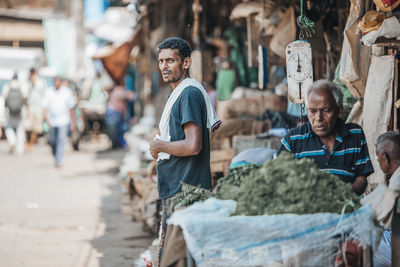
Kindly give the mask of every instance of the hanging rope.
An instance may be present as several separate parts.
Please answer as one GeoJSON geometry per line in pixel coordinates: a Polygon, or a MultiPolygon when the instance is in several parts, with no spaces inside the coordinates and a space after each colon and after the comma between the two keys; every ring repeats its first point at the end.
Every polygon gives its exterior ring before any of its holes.
{"type": "Polygon", "coordinates": [[[300,28],[299,38],[303,40],[304,36],[303,32],[305,32],[306,36],[310,38],[315,31],[314,29],[315,23],[308,18],[304,15],[303,14],[303,0],[300,0],[301,13],[299,17],[297,19],[297,23],[300,28]]]}

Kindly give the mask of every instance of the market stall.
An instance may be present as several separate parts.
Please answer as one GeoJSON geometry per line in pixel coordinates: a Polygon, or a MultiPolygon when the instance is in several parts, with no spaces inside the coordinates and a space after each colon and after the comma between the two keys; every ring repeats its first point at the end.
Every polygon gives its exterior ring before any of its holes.
{"type": "Polygon", "coordinates": [[[359,199],[346,184],[335,176],[319,170],[311,159],[296,160],[290,154],[283,154],[276,159],[269,161],[262,166],[255,164],[230,169],[225,177],[220,179],[219,183],[212,194],[203,189],[185,186],[182,195],[172,203],[175,210],[168,222],[167,239],[168,249],[163,256],[168,259],[173,258],[177,261],[160,266],[172,266],[188,256],[173,248],[186,246],[197,266],[342,266],[339,262],[351,259],[348,266],[371,266],[369,255],[376,250],[383,230],[375,222],[374,211],[368,206],[360,207],[359,199]],[[182,229],[184,240],[179,238],[180,230],[176,229],[178,225],[182,229]],[[352,258],[346,257],[346,251],[354,254],[352,258]]]}
{"type": "MultiPolygon", "coordinates": [[[[151,67],[156,55],[154,51],[157,43],[172,32],[193,41],[197,50],[194,58],[199,59],[194,77],[201,77],[209,94],[215,96],[217,112],[223,121],[221,128],[211,138],[211,169],[220,176],[229,176],[229,165],[232,158],[244,150],[255,147],[276,149],[280,138],[261,139],[256,136],[282,136],[281,127],[285,130],[296,126],[289,123],[281,126],[287,114],[297,117],[298,121],[305,115],[304,96],[307,85],[318,79],[333,80],[344,95],[344,109],[343,118],[361,125],[364,130],[375,171],[368,179],[367,195],[384,179],[374,155],[376,137],[388,130],[399,130],[398,54],[398,15],[395,11],[396,5],[391,5],[392,10],[382,10],[380,5],[383,1],[343,1],[223,1],[216,7],[212,1],[196,2],[194,6],[184,5],[173,19],[169,11],[177,8],[179,1],[168,3],[151,2],[143,13],[143,35],[150,46],[143,47],[144,60],[140,64],[146,72],[143,87],[150,100],[157,103],[156,107],[161,108],[170,90],[160,85],[156,67],[151,67]],[[196,34],[184,25],[188,22],[196,24],[196,34]],[[279,121],[272,112],[282,113],[279,121]]],[[[374,226],[374,214],[366,206],[345,215],[341,213],[341,209],[334,211],[321,210],[299,215],[297,210],[282,213],[297,213],[293,216],[268,214],[262,224],[268,224],[269,217],[280,216],[275,223],[287,226],[282,232],[293,227],[292,235],[297,236],[302,232],[296,224],[283,224],[290,220],[296,222],[295,218],[307,218],[312,222],[300,229],[308,233],[308,226],[314,229],[329,222],[334,230],[325,230],[333,232],[345,222],[346,226],[325,243],[316,245],[327,250],[324,263],[311,252],[302,250],[297,243],[288,249],[286,244],[280,244],[278,263],[288,267],[291,258],[295,266],[316,266],[303,261],[309,258],[318,262],[317,266],[330,266],[336,261],[347,232],[362,245],[364,266],[369,266],[372,254],[380,237],[381,228],[374,226]],[[355,227],[359,219],[365,223],[365,229],[355,227]]],[[[215,233],[205,234],[207,230],[184,218],[193,212],[200,214],[198,220],[206,219],[208,210],[225,215],[212,217],[203,225],[212,225],[216,228],[231,224],[238,223],[229,233],[238,233],[237,239],[248,237],[237,229],[250,229],[230,213],[241,206],[240,202],[225,204],[217,200],[208,200],[174,213],[170,223],[181,226],[187,247],[198,265],[214,263],[218,266],[225,263],[252,266],[248,261],[254,261],[254,265],[265,265],[274,246],[262,250],[252,243],[220,248],[213,247],[215,233]],[[200,232],[202,240],[192,236],[196,230],[200,232]]],[[[264,236],[259,245],[269,238],[279,243],[282,236],[277,235],[273,238],[264,236]]],[[[214,181],[215,191],[224,178],[214,181]]],[[[243,220],[251,220],[251,215],[261,216],[263,214],[248,214],[243,220]]],[[[263,181],[253,187],[259,188],[263,186],[263,181]]],[[[298,193],[299,188],[287,194],[298,193]]],[[[265,199],[272,199],[271,195],[265,195],[265,199]]],[[[249,186],[247,193],[253,192],[249,186]]],[[[188,256],[181,250],[183,257],[188,256]]]]}

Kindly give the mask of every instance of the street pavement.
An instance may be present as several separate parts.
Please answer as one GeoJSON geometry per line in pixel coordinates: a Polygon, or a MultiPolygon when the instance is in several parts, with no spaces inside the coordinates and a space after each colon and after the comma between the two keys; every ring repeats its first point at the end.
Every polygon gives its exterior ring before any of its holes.
{"type": "Polygon", "coordinates": [[[129,212],[129,198],[122,193],[120,180],[117,176],[119,164],[123,156],[123,151],[106,151],[106,142],[87,142],[81,145],[81,151],[75,152],[67,145],[62,168],[55,168],[50,150],[43,137],[32,152],[19,156],[8,154],[8,146],[4,139],[0,140],[0,266],[9,267],[25,266],[34,267],[94,267],[135,266],[134,262],[150,244],[151,240],[148,234],[143,232],[140,224],[132,222],[129,212]]]}

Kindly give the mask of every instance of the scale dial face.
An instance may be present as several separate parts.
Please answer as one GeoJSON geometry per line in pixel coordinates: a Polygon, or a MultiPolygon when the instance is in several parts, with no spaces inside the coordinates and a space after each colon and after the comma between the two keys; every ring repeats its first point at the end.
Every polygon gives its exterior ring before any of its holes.
{"type": "Polygon", "coordinates": [[[303,81],[309,77],[311,72],[311,63],[309,58],[306,54],[306,53],[302,51],[297,51],[299,52],[294,52],[289,58],[287,62],[287,70],[289,77],[299,82],[303,81]]]}

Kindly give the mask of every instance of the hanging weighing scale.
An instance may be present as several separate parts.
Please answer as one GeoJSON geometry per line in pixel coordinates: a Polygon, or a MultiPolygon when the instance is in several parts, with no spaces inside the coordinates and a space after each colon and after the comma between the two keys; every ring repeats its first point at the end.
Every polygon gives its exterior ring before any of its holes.
{"type": "Polygon", "coordinates": [[[286,50],[286,66],[287,72],[288,94],[288,100],[301,106],[301,121],[305,113],[305,99],[306,91],[313,82],[312,52],[310,43],[302,38],[304,38],[303,30],[309,38],[314,31],[314,22],[310,21],[307,17],[303,15],[303,0],[300,0],[301,13],[297,20],[297,23],[300,28],[299,39],[287,45],[286,50]]]}
{"type": "Polygon", "coordinates": [[[305,92],[308,87],[313,83],[312,56],[311,46],[308,41],[302,40],[296,40],[288,45],[286,48],[286,65],[287,71],[288,93],[288,99],[292,102],[298,104],[305,104],[305,92]]]}

